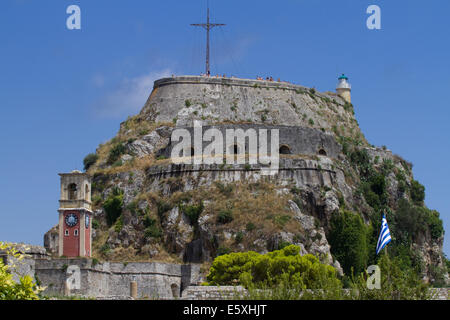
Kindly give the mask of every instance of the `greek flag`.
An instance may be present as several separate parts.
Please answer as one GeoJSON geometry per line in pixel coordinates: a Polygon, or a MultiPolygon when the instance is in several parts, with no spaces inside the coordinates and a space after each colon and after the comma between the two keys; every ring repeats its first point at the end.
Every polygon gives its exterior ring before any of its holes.
{"type": "Polygon", "coordinates": [[[376,251],[377,256],[381,250],[391,241],[391,237],[387,221],[384,214],[383,215],[381,229],[377,244],[376,251]]]}

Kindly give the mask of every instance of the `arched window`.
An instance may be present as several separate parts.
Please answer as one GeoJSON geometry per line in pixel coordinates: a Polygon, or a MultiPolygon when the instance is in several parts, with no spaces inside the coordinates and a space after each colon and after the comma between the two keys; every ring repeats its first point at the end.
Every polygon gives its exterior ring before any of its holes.
{"type": "Polygon", "coordinates": [[[327,153],[326,152],[323,148],[319,150],[318,153],[319,155],[323,156],[327,156],[327,153]]]}
{"type": "Polygon", "coordinates": [[[291,154],[291,150],[290,150],[289,146],[285,145],[281,145],[283,146],[280,146],[279,150],[279,154],[291,154]]]}
{"type": "Polygon", "coordinates": [[[89,201],[89,197],[90,199],[89,195],[90,189],[89,191],[89,187],[86,183],[85,188],[85,200],[88,201],[89,201]]]}
{"type": "Polygon", "coordinates": [[[76,199],[77,189],[77,185],[74,183],[73,183],[68,186],[68,199],[70,200],[74,200],[76,199]]]}
{"type": "Polygon", "coordinates": [[[78,236],[79,234],[79,233],[78,229],[75,229],[74,232],[74,236],[78,236]]]}
{"type": "Polygon", "coordinates": [[[190,156],[193,157],[194,157],[195,153],[195,149],[194,148],[190,148],[190,156]]]}

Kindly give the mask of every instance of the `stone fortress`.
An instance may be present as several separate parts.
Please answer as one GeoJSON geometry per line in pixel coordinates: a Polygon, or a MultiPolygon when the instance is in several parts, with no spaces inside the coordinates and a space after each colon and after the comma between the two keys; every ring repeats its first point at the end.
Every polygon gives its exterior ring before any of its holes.
{"type": "MultiPolygon", "coordinates": [[[[348,203],[353,203],[355,189],[348,181],[344,168],[346,164],[336,132],[341,129],[349,135],[363,138],[352,113],[349,78],[341,75],[335,92],[322,92],[285,82],[202,76],[179,76],[157,80],[147,102],[139,114],[140,119],[153,123],[173,123],[173,126],[161,125],[151,132],[126,144],[127,153],[121,156],[121,161],[126,164],[131,158],[151,155],[168,158],[174,145],[171,139],[173,130],[182,128],[194,135],[193,121],[202,121],[202,133],[211,128],[217,129],[225,136],[226,129],[259,130],[279,129],[279,171],[270,179],[287,188],[292,184],[297,188],[309,191],[305,206],[309,212],[290,201],[290,209],[308,237],[314,240],[296,242],[293,234],[282,232],[264,240],[260,251],[276,248],[280,240],[300,245],[302,254],[311,253],[322,256],[342,274],[339,262],[331,257],[330,248],[325,235],[325,228],[332,213],[339,209],[339,194],[348,203]],[[322,226],[314,225],[317,218],[324,222],[322,226]]],[[[199,263],[212,260],[214,248],[207,242],[212,233],[208,229],[207,217],[201,217],[199,221],[202,237],[195,239],[184,239],[186,234],[171,234],[171,238],[162,237],[185,264],[174,264],[154,262],[102,262],[92,259],[92,219],[101,213],[91,209],[91,176],[77,171],[61,175],[61,195],[58,226],[49,231],[44,238],[45,249],[39,247],[23,248],[23,252],[29,254],[23,272],[33,275],[38,282],[47,288],[45,293],[58,295],[69,294],[101,298],[157,298],[161,299],[194,298],[220,297],[216,289],[205,289],[198,285],[204,280],[199,263]]],[[[214,182],[258,181],[260,165],[178,164],[156,163],[143,172],[133,171],[133,183],[128,183],[130,175],[125,171],[111,176],[111,183],[124,189],[124,204],[131,203],[137,191],[144,189],[171,194],[173,189],[165,181],[169,178],[184,179],[178,190],[186,191],[205,186],[212,186],[214,182]]],[[[381,148],[366,147],[371,158],[389,159],[399,166],[400,160],[389,151],[381,148]]],[[[435,254],[443,248],[441,242],[417,248],[428,262],[439,259],[435,254]]],[[[183,223],[182,213],[174,206],[163,226],[169,230],[173,225],[183,223]]],[[[248,142],[224,144],[224,150],[236,154],[248,153],[248,142]]],[[[108,239],[112,245],[123,242],[120,234],[108,239]]],[[[194,150],[190,149],[184,155],[195,157],[194,150]]],[[[184,229],[193,232],[185,222],[184,229]]],[[[107,163],[99,163],[99,167],[107,167],[107,163]]],[[[125,122],[120,129],[126,132],[125,122]]],[[[134,242],[129,236],[126,241],[134,242]]]]}

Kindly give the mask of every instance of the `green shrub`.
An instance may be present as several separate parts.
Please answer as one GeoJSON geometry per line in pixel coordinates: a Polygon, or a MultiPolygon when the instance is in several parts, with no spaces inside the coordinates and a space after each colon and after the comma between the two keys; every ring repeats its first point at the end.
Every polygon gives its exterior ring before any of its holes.
{"type": "Polygon", "coordinates": [[[250,232],[256,229],[256,227],[254,223],[250,222],[246,224],[246,231],[250,232]]]}
{"type": "Polygon", "coordinates": [[[433,239],[437,239],[441,237],[444,233],[443,223],[441,219],[439,217],[439,212],[438,212],[434,210],[429,210],[427,218],[427,223],[429,227],[431,236],[433,239]]]}
{"type": "Polygon", "coordinates": [[[225,224],[231,222],[233,219],[233,215],[231,210],[227,209],[228,210],[221,210],[218,215],[217,218],[217,222],[223,224],[225,224]]]}
{"type": "Polygon", "coordinates": [[[221,193],[227,196],[229,196],[232,192],[234,188],[232,184],[230,184],[224,185],[224,184],[220,182],[216,182],[215,184],[217,188],[218,188],[221,193]]]}
{"type": "Polygon", "coordinates": [[[191,105],[191,101],[187,99],[186,101],[185,99],[185,105],[186,107],[190,107],[191,105]]]}
{"type": "Polygon", "coordinates": [[[398,191],[402,193],[403,193],[406,191],[407,187],[405,173],[404,175],[403,171],[399,171],[396,175],[396,179],[398,183],[398,191]]]}
{"type": "Polygon", "coordinates": [[[189,218],[191,226],[197,224],[198,220],[198,219],[204,208],[203,202],[198,203],[200,204],[194,205],[180,205],[180,208],[183,213],[189,218]]]}
{"type": "Polygon", "coordinates": [[[442,221],[439,217],[439,212],[420,206],[416,206],[410,203],[406,199],[401,199],[399,202],[398,208],[394,216],[394,225],[393,225],[397,237],[405,241],[414,241],[419,234],[429,230],[430,234],[433,239],[438,239],[444,232],[442,221]]]}
{"type": "Polygon", "coordinates": [[[351,286],[353,289],[353,299],[366,300],[426,300],[431,298],[429,286],[420,279],[420,274],[414,269],[409,267],[405,267],[401,260],[397,258],[391,258],[386,254],[382,254],[377,264],[380,268],[381,282],[381,290],[369,289],[367,285],[367,280],[368,276],[365,272],[356,277],[352,277],[351,286]]]}
{"type": "Polygon", "coordinates": [[[368,250],[367,242],[368,230],[359,215],[345,210],[342,210],[338,213],[333,214],[330,223],[331,228],[330,229],[328,240],[330,244],[332,256],[339,261],[344,271],[348,275],[352,274],[352,270],[357,273],[361,272],[366,267],[368,259],[368,250]]]}
{"type": "Polygon", "coordinates": [[[286,215],[275,215],[273,218],[274,223],[280,226],[280,227],[284,227],[284,226],[291,218],[290,216],[286,215]]]}
{"type": "Polygon", "coordinates": [[[385,176],[381,173],[377,173],[376,171],[372,171],[367,179],[361,183],[360,187],[360,191],[362,192],[367,203],[377,212],[382,209],[383,205],[385,205],[387,201],[387,197],[386,182],[385,176]]]}
{"type": "Polygon", "coordinates": [[[241,243],[244,237],[244,233],[241,231],[240,231],[236,233],[235,238],[235,242],[237,243],[241,243]]]}
{"type": "Polygon", "coordinates": [[[91,166],[95,164],[99,157],[98,155],[94,153],[90,153],[84,158],[83,162],[84,166],[84,170],[87,171],[91,166]]]}
{"type": "Polygon", "coordinates": [[[168,211],[172,209],[173,207],[171,204],[162,200],[158,201],[157,200],[156,206],[157,204],[157,210],[158,216],[162,219],[164,218],[164,214],[168,211]]]}
{"type": "Polygon", "coordinates": [[[146,228],[151,226],[155,225],[156,221],[156,220],[152,218],[148,215],[146,215],[144,219],[143,223],[146,228]]]}
{"type": "Polygon", "coordinates": [[[287,281],[298,288],[307,289],[323,288],[326,283],[340,284],[340,282],[337,278],[335,269],[331,266],[320,263],[319,259],[313,255],[309,254],[303,256],[299,255],[300,248],[294,245],[290,245],[280,250],[270,252],[263,255],[252,251],[237,253],[232,253],[220,256],[214,260],[207,276],[207,280],[210,285],[230,285],[238,283],[246,287],[254,285],[265,285],[271,288],[275,287],[284,281],[287,281]]]}
{"type": "Polygon", "coordinates": [[[138,206],[138,201],[134,200],[136,201],[132,201],[127,205],[126,209],[131,212],[130,213],[134,214],[138,213],[139,209],[140,210],[138,206]]]}
{"type": "Polygon", "coordinates": [[[361,175],[365,177],[367,177],[371,171],[372,167],[370,163],[370,157],[366,149],[355,149],[354,151],[350,153],[350,159],[351,163],[359,169],[361,175]]]}
{"type": "Polygon", "coordinates": [[[106,200],[103,205],[103,207],[106,213],[106,218],[108,225],[109,226],[113,225],[120,216],[122,214],[123,202],[123,191],[118,188],[114,188],[113,190],[106,200]]]}
{"type": "Polygon", "coordinates": [[[382,169],[382,173],[385,175],[388,175],[394,168],[395,167],[393,161],[390,159],[383,159],[382,169]]]}
{"type": "Polygon", "coordinates": [[[421,205],[422,205],[425,198],[425,187],[415,180],[412,180],[411,183],[411,191],[410,189],[411,195],[411,199],[412,199],[414,203],[421,205]]]}
{"type": "Polygon", "coordinates": [[[110,250],[111,250],[109,245],[106,243],[100,248],[100,252],[103,254],[106,254],[110,252],[110,250]]]}
{"type": "Polygon", "coordinates": [[[92,222],[92,228],[97,229],[99,228],[99,222],[95,219],[93,219],[92,222]]]}
{"type": "Polygon", "coordinates": [[[160,228],[155,225],[151,225],[145,229],[145,237],[148,238],[158,238],[162,236],[162,232],[160,228]]]}
{"type": "Polygon", "coordinates": [[[308,121],[311,126],[313,126],[315,123],[313,119],[311,117],[308,121]]]}
{"type": "Polygon", "coordinates": [[[120,159],[116,160],[113,164],[112,162],[112,166],[113,168],[122,166],[123,165],[123,161],[120,159]]]}
{"type": "Polygon", "coordinates": [[[107,161],[110,165],[115,163],[119,160],[120,156],[126,152],[126,148],[123,143],[119,142],[112,147],[109,152],[108,159],[107,161]]]}
{"type": "Polygon", "coordinates": [[[346,101],[343,107],[345,111],[346,110],[348,112],[352,112],[353,115],[354,113],[354,109],[352,104],[347,102],[346,101]]]}
{"type": "Polygon", "coordinates": [[[123,226],[123,217],[121,214],[120,216],[117,220],[114,227],[115,232],[119,233],[122,230],[123,226]]]}

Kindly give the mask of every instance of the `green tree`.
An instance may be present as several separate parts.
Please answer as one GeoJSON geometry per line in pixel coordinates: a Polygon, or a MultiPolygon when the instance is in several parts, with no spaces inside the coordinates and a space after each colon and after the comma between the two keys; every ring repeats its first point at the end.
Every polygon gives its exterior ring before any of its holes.
{"type": "Polygon", "coordinates": [[[120,156],[126,152],[126,148],[124,144],[122,142],[118,142],[120,143],[115,144],[110,150],[108,157],[108,161],[107,159],[108,164],[112,164],[116,162],[120,157],[120,156]]]}
{"type": "Polygon", "coordinates": [[[340,281],[337,277],[336,271],[333,267],[321,263],[318,258],[310,254],[302,256],[299,254],[300,248],[294,245],[290,245],[280,250],[276,250],[263,255],[252,251],[226,254],[218,257],[214,260],[207,278],[210,285],[229,285],[238,283],[248,288],[254,287],[261,288],[273,288],[288,283],[293,287],[300,289],[319,289],[331,286],[340,286],[340,281]]]}
{"type": "Polygon", "coordinates": [[[411,194],[411,198],[415,204],[422,205],[425,198],[425,187],[415,180],[412,180],[411,183],[411,191],[410,189],[411,194]]]}
{"type": "Polygon", "coordinates": [[[359,215],[346,210],[341,210],[341,211],[333,215],[330,222],[331,226],[328,239],[331,247],[331,253],[340,263],[345,273],[349,275],[353,272],[359,273],[366,267],[368,259],[367,239],[369,230],[364,224],[360,216],[359,215]]]}
{"type": "Polygon", "coordinates": [[[379,259],[378,264],[380,271],[381,278],[380,289],[369,289],[367,285],[367,280],[368,276],[365,272],[356,277],[352,278],[352,285],[353,290],[352,295],[352,299],[369,300],[423,300],[432,298],[429,289],[429,285],[425,284],[420,278],[419,273],[414,268],[408,267],[398,258],[390,258],[385,252],[379,259]]]}

